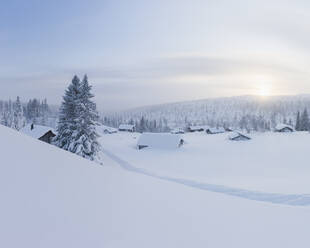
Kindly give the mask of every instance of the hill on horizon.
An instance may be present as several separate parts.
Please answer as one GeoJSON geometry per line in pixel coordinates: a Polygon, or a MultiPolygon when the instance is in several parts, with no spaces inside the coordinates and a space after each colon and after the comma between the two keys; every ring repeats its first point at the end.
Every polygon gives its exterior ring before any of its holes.
{"type": "Polygon", "coordinates": [[[241,121],[250,122],[263,122],[271,128],[280,122],[295,124],[297,112],[306,109],[310,109],[310,94],[304,94],[302,95],[274,96],[263,97],[261,96],[250,95],[229,97],[213,98],[189,101],[169,103],[142,107],[131,109],[108,115],[106,116],[113,116],[120,119],[124,122],[128,122],[131,120],[139,120],[142,116],[149,120],[155,120],[164,119],[168,122],[170,127],[185,126],[189,124],[197,125],[224,126],[239,127],[241,121]]]}

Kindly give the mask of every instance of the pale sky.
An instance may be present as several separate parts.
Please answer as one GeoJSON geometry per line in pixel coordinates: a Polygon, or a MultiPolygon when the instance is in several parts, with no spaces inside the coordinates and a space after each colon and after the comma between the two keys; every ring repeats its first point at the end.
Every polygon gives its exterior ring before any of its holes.
{"type": "Polygon", "coordinates": [[[310,92],[310,1],[240,0],[153,0],[96,0],[92,1],[70,0],[65,1],[17,0],[5,0],[0,3],[0,99],[15,98],[18,94],[24,101],[31,97],[48,98],[49,103],[59,104],[64,91],[74,74],[81,76],[87,73],[95,95],[99,110],[118,110],[145,105],[205,98],[251,94],[270,95],[302,94],[310,92]]]}

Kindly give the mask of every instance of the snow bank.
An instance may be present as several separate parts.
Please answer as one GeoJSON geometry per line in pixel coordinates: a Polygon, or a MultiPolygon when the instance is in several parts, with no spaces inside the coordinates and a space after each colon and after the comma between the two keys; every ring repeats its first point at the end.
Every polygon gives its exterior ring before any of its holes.
{"type": "Polygon", "coordinates": [[[310,142],[310,136],[308,132],[280,133],[271,132],[263,134],[257,133],[251,134],[251,142],[232,142],[227,138],[228,134],[226,133],[214,135],[202,135],[198,133],[187,133],[183,136],[186,144],[182,149],[168,150],[170,151],[151,149],[147,149],[143,153],[133,148],[136,146],[136,140],[130,135],[124,133],[114,137],[110,136],[100,140],[103,147],[135,166],[139,168],[144,168],[151,172],[159,175],[192,180],[197,182],[206,183],[263,192],[290,194],[309,194],[310,184],[309,178],[310,168],[308,161],[308,149],[310,142]]]}
{"type": "Polygon", "coordinates": [[[173,247],[184,248],[193,247],[197,248],[242,247],[278,247],[285,248],[296,247],[303,248],[309,245],[308,230],[310,215],[309,208],[279,206],[225,196],[195,189],[122,170],[113,160],[103,156],[106,166],[100,166],[70,153],[23,135],[0,125],[0,193],[1,197],[0,212],[0,247],[13,248],[21,247],[42,248],[66,248],[70,247],[81,248],[89,247],[96,248],[118,248],[129,247],[144,248],[173,247]]]}
{"type": "Polygon", "coordinates": [[[176,134],[164,133],[143,133],[139,138],[137,144],[137,146],[139,149],[147,147],[161,149],[174,149],[180,147],[183,143],[184,142],[181,135],[176,134]]]}

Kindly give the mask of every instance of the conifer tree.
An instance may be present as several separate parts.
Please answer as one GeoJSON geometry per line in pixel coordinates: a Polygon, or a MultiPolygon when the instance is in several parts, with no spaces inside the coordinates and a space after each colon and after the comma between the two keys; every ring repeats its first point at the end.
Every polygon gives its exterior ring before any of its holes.
{"type": "Polygon", "coordinates": [[[72,144],[74,141],[73,135],[76,133],[77,129],[79,113],[77,112],[79,111],[77,106],[79,105],[81,92],[80,91],[81,86],[80,79],[75,75],[71,83],[65,93],[62,104],[60,110],[59,119],[57,129],[57,135],[55,138],[55,144],[62,149],[74,152],[72,148],[72,144]]]}
{"type": "Polygon", "coordinates": [[[145,120],[143,115],[140,120],[139,127],[139,131],[142,133],[146,131],[146,125],[145,120]]]}
{"type": "Polygon", "coordinates": [[[300,120],[300,113],[298,110],[297,115],[295,129],[296,131],[300,131],[301,127],[299,126],[301,125],[300,120]]]}
{"type": "Polygon", "coordinates": [[[4,107],[3,114],[2,112],[1,124],[8,127],[12,128],[14,124],[14,119],[13,110],[12,101],[10,100],[7,102],[5,102],[4,107]]]}
{"type": "Polygon", "coordinates": [[[19,130],[23,127],[25,122],[24,123],[23,110],[20,100],[20,99],[17,95],[17,98],[14,104],[13,109],[13,128],[17,130],[19,130]]]}
{"type": "Polygon", "coordinates": [[[300,124],[301,128],[300,127],[301,131],[308,131],[309,129],[309,118],[308,113],[306,108],[305,108],[301,117],[301,126],[300,124]]]}
{"type": "Polygon", "coordinates": [[[96,131],[96,127],[98,124],[99,117],[98,113],[96,109],[96,104],[91,99],[95,96],[91,92],[91,87],[88,82],[88,77],[85,75],[81,84],[81,102],[79,106],[80,119],[80,123],[77,137],[78,139],[76,146],[76,153],[81,156],[92,160],[96,159],[97,155],[100,150],[100,145],[97,140],[99,136],[96,131]]]}
{"type": "Polygon", "coordinates": [[[58,133],[55,139],[55,144],[61,148],[77,154],[85,158],[92,160],[96,160],[101,145],[96,141],[99,136],[96,131],[96,126],[98,119],[98,115],[95,103],[91,100],[94,96],[91,92],[91,87],[88,83],[87,75],[86,75],[81,83],[80,79],[75,75],[71,83],[65,93],[60,111],[59,120],[57,130],[58,133]]]}

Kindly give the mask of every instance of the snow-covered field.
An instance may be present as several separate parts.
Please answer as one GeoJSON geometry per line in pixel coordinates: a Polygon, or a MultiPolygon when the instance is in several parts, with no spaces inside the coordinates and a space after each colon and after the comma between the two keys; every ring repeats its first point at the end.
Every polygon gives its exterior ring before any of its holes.
{"type": "MultiPolygon", "coordinates": [[[[1,197],[0,212],[0,247],[13,248],[25,247],[34,248],[103,247],[107,248],[140,247],[156,248],[221,247],[260,247],[300,247],[309,247],[310,206],[289,206],[248,200],[202,190],[124,170],[115,160],[103,155],[103,166],[85,160],[77,156],[4,127],[0,125],[0,193],[1,197]]],[[[124,154],[119,155],[142,166],[141,162],[146,161],[147,154],[152,155],[147,161],[150,168],[164,173],[164,165],[170,167],[165,173],[173,173],[174,164],[166,163],[172,160],[169,152],[162,153],[145,150],[135,151],[133,145],[133,138],[126,134],[103,136],[102,141],[106,145],[111,142],[111,149],[117,152],[117,143],[124,154]],[[156,169],[156,161],[166,161],[156,169]]],[[[194,136],[188,138],[188,144],[178,151],[173,151],[174,155],[191,154],[199,145],[191,142],[202,138],[194,136]]],[[[252,143],[237,143],[230,145],[235,152],[241,147],[245,153],[252,143]]],[[[193,177],[198,178],[198,169],[203,166],[197,164],[196,173],[193,177]]],[[[302,167],[296,161],[295,165],[305,171],[306,163],[302,167]]],[[[306,136],[300,136],[297,140],[306,141],[306,136]]],[[[207,154],[211,148],[199,149],[207,154]]],[[[175,174],[184,175],[181,169],[175,174]]],[[[220,139],[219,135],[211,139],[220,139]]],[[[226,160],[233,153],[229,152],[226,160]]],[[[287,171],[294,171],[290,166],[287,171]]],[[[240,165],[239,170],[246,165],[240,165]]],[[[259,146],[253,142],[252,146],[259,146]]],[[[196,162],[202,159],[197,157],[196,162]]],[[[180,156],[176,161],[181,161],[180,156]]]]}
{"type": "Polygon", "coordinates": [[[104,148],[134,166],[158,175],[184,179],[189,179],[197,182],[213,184],[272,193],[295,194],[310,194],[310,182],[309,178],[310,172],[309,156],[310,134],[306,132],[284,133],[263,133],[251,134],[252,140],[248,141],[231,141],[227,139],[228,133],[212,135],[208,135],[204,133],[188,133],[183,136],[186,143],[182,148],[172,150],[147,148],[140,150],[135,149],[136,144],[139,134],[124,133],[120,133],[112,135],[103,135],[100,140],[104,148]]]}

